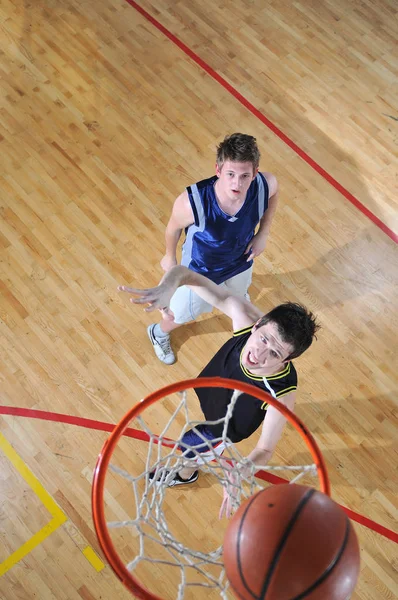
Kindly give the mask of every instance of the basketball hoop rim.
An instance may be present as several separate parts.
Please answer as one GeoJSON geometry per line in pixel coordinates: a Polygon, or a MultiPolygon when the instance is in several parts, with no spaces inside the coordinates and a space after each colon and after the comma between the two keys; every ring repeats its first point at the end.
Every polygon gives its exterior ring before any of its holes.
{"type": "Polygon", "coordinates": [[[97,460],[93,475],[92,494],[92,508],[94,525],[99,543],[104,554],[113,571],[125,586],[129,590],[142,600],[165,600],[148,590],[129,572],[119,556],[114,546],[107,527],[104,509],[104,486],[109,463],[115,447],[130,423],[147,408],[162,398],[170,394],[195,388],[216,387],[222,387],[233,390],[237,390],[257,398],[278,409],[303,438],[310,452],[315,463],[320,484],[320,491],[330,496],[330,483],[325,462],[316,441],[304,423],[289,409],[278,400],[273,398],[269,393],[261,390],[253,385],[236,380],[217,377],[203,377],[183,380],[163,387],[148,395],[132,407],[117,424],[103,446],[97,460]]]}

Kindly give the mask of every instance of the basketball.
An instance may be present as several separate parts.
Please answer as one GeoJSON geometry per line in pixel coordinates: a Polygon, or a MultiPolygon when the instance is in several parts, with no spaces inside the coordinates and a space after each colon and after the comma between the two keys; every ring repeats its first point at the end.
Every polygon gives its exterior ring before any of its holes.
{"type": "Polygon", "coordinates": [[[360,561],[357,537],[349,519],[341,508],[328,496],[311,488],[293,484],[284,484],[270,487],[259,492],[242,504],[231,520],[225,533],[223,551],[226,574],[237,597],[243,600],[348,600],[357,582],[360,561]]]}

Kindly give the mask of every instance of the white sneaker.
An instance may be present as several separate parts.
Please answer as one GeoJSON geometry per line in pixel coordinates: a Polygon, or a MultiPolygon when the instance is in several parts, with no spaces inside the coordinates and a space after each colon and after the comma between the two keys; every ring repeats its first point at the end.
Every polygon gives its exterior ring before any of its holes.
{"type": "MultiPolygon", "coordinates": [[[[196,482],[198,479],[199,471],[196,469],[189,479],[182,479],[177,472],[172,479],[168,481],[167,486],[172,487],[180,485],[188,484],[196,482]]],[[[170,471],[165,471],[159,470],[157,480],[155,480],[155,471],[151,472],[148,477],[150,482],[154,481],[156,485],[164,485],[164,482],[167,481],[170,471]]]]}
{"type": "Polygon", "coordinates": [[[171,347],[169,335],[162,337],[156,338],[153,332],[156,324],[148,325],[147,333],[156,354],[160,361],[168,365],[175,363],[175,356],[171,347]]]}

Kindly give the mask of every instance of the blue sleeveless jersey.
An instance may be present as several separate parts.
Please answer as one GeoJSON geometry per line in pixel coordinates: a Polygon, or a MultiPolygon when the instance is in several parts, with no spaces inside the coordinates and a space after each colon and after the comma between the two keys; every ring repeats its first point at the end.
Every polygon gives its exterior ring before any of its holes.
{"type": "Polygon", "coordinates": [[[244,203],[238,212],[233,216],[224,213],[219,206],[215,194],[214,186],[217,180],[216,176],[199,182],[187,188],[189,198],[195,220],[193,224],[185,229],[186,237],[183,245],[181,264],[207,277],[217,284],[219,284],[251,267],[253,261],[247,262],[247,256],[244,252],[254,235],[255,229],[268,206],[269,191],[267,181],[259,172],[249,187],[244,203]]]}

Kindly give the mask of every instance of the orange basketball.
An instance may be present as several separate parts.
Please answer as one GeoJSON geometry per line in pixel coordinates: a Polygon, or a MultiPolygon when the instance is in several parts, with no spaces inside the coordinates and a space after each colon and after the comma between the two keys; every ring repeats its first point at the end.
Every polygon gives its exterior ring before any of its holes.
{"type": "Polygon", "coordinates": [[[234,515],[225,533],[223,550],[226,574],[237,597],[243,600],[348,600],[358,579],[360,561],[357,537],[349,519],[341,508],[325,494],[304,486],[285,484],[273,486],[259,492],[247,500],[234,515]]]}

